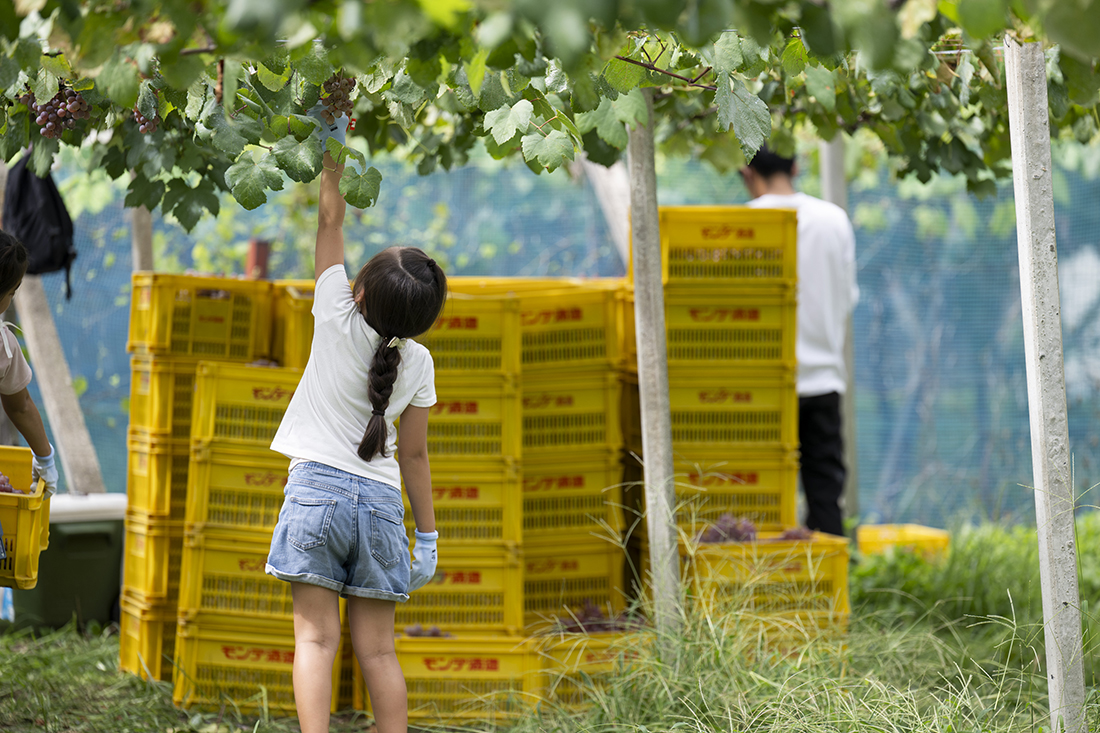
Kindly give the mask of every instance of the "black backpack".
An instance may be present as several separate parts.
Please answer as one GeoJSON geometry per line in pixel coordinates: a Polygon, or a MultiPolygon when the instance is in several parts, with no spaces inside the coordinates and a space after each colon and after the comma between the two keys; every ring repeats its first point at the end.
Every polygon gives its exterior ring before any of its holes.
{"type": "Polygon", "coordinates": [[[71,265],[77,254],[73,245],[73,224],[57,188],[49,174],[41,179],[27,167],[30,155],[25,155],[9,171],[5,192],[3,213],[5,230],[23,242],[28,252],[28,274],[35,275],[64,270],[66,278],[66,299],[71,298],[71,265]]]}

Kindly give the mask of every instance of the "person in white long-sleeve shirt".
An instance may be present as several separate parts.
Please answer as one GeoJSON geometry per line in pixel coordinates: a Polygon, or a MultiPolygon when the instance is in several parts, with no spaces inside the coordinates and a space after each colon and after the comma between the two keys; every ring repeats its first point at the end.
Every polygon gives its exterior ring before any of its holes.
{"type": "Polygon", "coordinates": [[[840,403],[848,381],[844,350],[848,319],[858,299],[853,228],[845,211],[836,205],[796,191],[792,182],[797,172],[795,160],[778,155],[764,147],[740,173],[753,200],[748,205],[761,208],[784,208],[797,210],[798,305],[796,354],[798,362],[797,389],[799,400],[799,438],[801,446],[801,477],[807,505],[806,527],[836,535],[844,535],[840,500],[847,472],[844,460],[840,403]]]}

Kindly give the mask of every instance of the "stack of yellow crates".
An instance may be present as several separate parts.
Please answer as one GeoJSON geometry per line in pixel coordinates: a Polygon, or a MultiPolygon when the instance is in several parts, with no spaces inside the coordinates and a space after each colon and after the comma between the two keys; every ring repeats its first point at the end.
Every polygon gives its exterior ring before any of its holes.
{"type": "MultiPolygon", "coordinates": [[[[811,541],[780,541],[783,531],[796,526],[797,456],[798,441],[795,344],[797,331],[797,224],[795,211],[724,207],[664,207],[660,212],[665,310],[673,446],[677,478],[676,519],[684,552],[701,530],[725,514],[751,520],[759,531],[759,543],[704,545],[692,552],[691,581],[704,608],[717,611],[739,604],[762,616],[772,616],[797,624],[829,624],[847,616],[847,541],[816,533],[811,541]]],[[[636,532],[645,547],[644,521],[636,532]]],[[[640,455],[641,445],[630,446],[640,455]]]]}
{"type": "Polygon", "coordinates": [[[268,353],[271,284],[254,281],[146,273],[134,273],[128,350],[133,352],[128,443],[127,513],[121,623],[120,660],[123,669],[154,679],[171,679],[184,531],[193,391],[200,358],[245,362],[268,353]]]}

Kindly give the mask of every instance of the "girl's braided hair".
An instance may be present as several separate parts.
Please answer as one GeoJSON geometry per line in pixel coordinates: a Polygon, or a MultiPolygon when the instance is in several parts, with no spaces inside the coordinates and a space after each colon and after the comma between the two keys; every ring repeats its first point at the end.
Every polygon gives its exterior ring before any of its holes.
{"type": "Polygon", "coordinates": [[[385,456],[388,430],[385,415],[401,361],[401,349],[388,347],[393,338],[410,338],[428,331],[436,321],[443,307],[447,290],[446,276],[433,259],[416,247],[390,247],[377,254],[362,268],[355,280],[353,289],[365,320],[381,337],[372,359],[369,373],[368,394],[373,410],[358,450],[359,457],[368,462],[376,455],[385,456]]]}
{"type": "Polygon", "coordinates": [[[24,277],[28,266],[28,255],[25,246],[16,238],[12,235],[0,230],[0,298],[16,288],[24,277]]]}

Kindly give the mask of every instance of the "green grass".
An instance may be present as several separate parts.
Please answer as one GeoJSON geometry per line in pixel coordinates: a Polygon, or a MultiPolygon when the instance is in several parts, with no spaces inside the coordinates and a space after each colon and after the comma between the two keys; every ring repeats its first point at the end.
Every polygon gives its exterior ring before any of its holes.
{"type": "MultiPolygon", "coordinates": [[[[516,733],[709,732],[804,733],[861,731],[931,733],[1012,733],[1048,729],[1042,624],[1038,596],[1034,530],[988,526],[957,530],[949,558],[932,564],[902,552],[861,559],[852,572],[853,613],[850,633],[841,639],[813,638],[780,651],[764,643],[752,618],[745,614],[719,619],[688,615],[675,635],[650,644],[631,641],[616,672],[604,678],[574,680],[590,704],[578,711],[545,700],[510,726],[516,733]]],[[[70,628],[38,638],[14,631],[0,636],[0,731],[62,733],[174,733],[297,732],[295,719],[239,716],[231,708],[218,713],[189,714],[172,707],[170,686],[117,672],[118,638],[113,629],[78,632],[70,628]]],[[[1089,611],[1100,598],[1100,520],[1090,514],[1078,522],[1080,581],[1084,604],[1089,730],[1100,730],[1100,675],[1093,629],[1098,627],[1089,611]]],[[[334,717],[333,733],[368,730],[370,717],[349,712],[334,717]]],[[[494,731],[493,725],[479,723],[463,730],[494,731]]],[[[483,701],[487,714],[499,703],[483,701]]]]}

